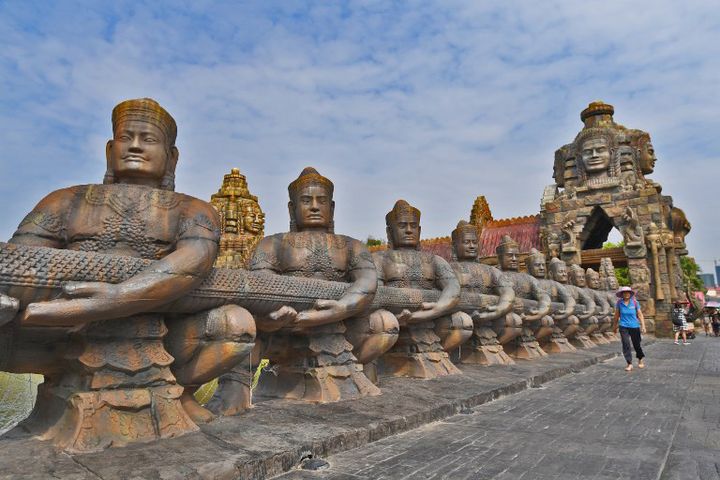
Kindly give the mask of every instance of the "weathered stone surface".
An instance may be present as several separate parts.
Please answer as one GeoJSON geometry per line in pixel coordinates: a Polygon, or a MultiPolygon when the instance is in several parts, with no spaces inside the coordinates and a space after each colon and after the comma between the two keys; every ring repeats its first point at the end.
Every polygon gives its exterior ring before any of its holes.
{"type": "Polygon", "coordinates": [[[285,400],[271,400],[258,403],[255,407],[236,417],[226,417],[201,427],[201,431],[173,439],[83,455],[58,454],[49,442],[40,442],[27,438],[4,438],[0,440],[0,479],[35,478],[106,479],[172,479],[176,478],[259,479],[280,474],[299,464],[301,458],[308,453],[322,458],[454,415],[464,409],[472,408],[498,398],[525,390],[586,367],[617,354],[618,346],[602,346],[592,350],[568,354],[557,354],[539,361],[510,366],[461,366],[464,375],[449,376],[426,381],[397,378],[380,378],[384,395],[331,404],[315,405],[285,400]]]}

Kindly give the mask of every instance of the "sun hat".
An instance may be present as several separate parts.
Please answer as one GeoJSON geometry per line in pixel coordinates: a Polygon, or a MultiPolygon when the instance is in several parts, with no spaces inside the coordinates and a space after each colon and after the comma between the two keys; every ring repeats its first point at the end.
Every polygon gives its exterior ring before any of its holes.
{"type": "Polygon", "coordinates": [[[623,286],[616,292],[616,296],[619,298],[623,298],[622,297],[623,292],[629,292],[631,293],[631,297],[635,295],[635,293],[630,286],[623,286]]]}

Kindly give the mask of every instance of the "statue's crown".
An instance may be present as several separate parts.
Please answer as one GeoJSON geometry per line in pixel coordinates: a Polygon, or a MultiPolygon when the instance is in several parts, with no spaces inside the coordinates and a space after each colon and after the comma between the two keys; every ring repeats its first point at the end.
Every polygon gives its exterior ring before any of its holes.
{"type": "Polygon", "coordinates": [[[130,120],[137,120],[151,123],[161,129],[164,133],[170,145],[174,145],[176,140],[177,132],[177,126],[175,121],[171,115],[156,101],[150,98],[134,99],[126,100],[116,105],[112,112],[112,121],[113,131],[115,131],[119,123],[130,120]]]}
{"type": "Polygon", "coordinates": [[[421,214],[420,210],[412,206],[406,201],[401,199],[396,202],[392,210],[386,214],[386,225],[390,226],[391,224],[395,222],[400,215],[405,214],[409,214],[413,216],[419,223],[421,214]]]}
{"type": "Polygon", "coordinates": [[[334,191],[334,185],[329,179],[319,174],[315,168],[306,166],[300,174],[297,179],[290,183],[288,187],[288,190],[291,200],[295,198],[299,190],[304,187],[311,184],[319,185],[327,189],[331,197],[334,191]]]}
{"type": "Polygon", "coordinates": [[[518,243],[514,240],[508,235],[503,235],[500,242],[496,248],[496,254],[500,255],[505,253],[510,247],[518,248],[518,243]]]}
{"type": "Polygon", "coordinates": [[[455,229],[451,233],[451,238],[453,243],[461,239],[463,234],[468,233],[472,233],[477,235],[477,230],[475,226],[471,224],[464,220],[460,220],[455,229]]]}
{"type": "Polygon", "coordinates": [[[562,265],[566,265],[564,261],[556,257],[553,257],[550,261],[549,265],[550,269],[554,271],[557,267],[562,265]]]}
{"type": "Polygon", "coordinates": [[[608,115],[612,116],[614,113],[614,107],[601,101],[594,101],[589,104],[581,113],[581,121],[585,122],[589,118],[594,116],[603,115],[608,115]]]}
{"type": "Polygon", "coordinates": [[[532,263],[532,261],[540,259],[544,262],[545,260],[545,255],[536,249],[532,247],[528,255],[528,259],[531,261],[527,263],[532,263]]]}

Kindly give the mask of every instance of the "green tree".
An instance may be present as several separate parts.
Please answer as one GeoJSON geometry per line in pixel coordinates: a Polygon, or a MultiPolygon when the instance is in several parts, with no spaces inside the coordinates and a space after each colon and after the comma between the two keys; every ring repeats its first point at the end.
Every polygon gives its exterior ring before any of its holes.
{"type": "MultiPolygon", "coordinates": [[[[631,282],[629,276],[629,271],[628,267],[614,267],[615,275],[620,286],[631,286],[631,282]]],[[[624,247],[624,240],[619,242],[605,242],[602,247],[604,249],[609,249],[620,248],[624,247]]]]}
{"type": "Polygon", "coordinates": [[[366,246],[370,247],[373,246],[378,246],[383,244],[386,243],[379,239],[377,239],[372,236],[368,236],[367,240],[366,241],[366,246]]]}
{"type": "Polygon", "coordinates": [[[698,275],[702,271],[696,262],[693,257],[685,256],[680,256],[680,263],[683,275],[684,284],[684,288],[689,288],[690,291],[705,291],[704,283],[698,275]]]}

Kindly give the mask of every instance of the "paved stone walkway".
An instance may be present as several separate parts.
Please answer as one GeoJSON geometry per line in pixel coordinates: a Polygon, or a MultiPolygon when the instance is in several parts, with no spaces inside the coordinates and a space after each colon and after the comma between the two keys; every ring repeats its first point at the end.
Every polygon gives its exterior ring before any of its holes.
{"type": "Polygon", "coordinates": [[[550,382],[540,388],[532,389],[477,407],[469,415],[458,415],[327,458],[331,468],[320,471],[295,470],[278,477],[282,479],[518,479],[534,480],[595,479],[720,479],[720,339],[699,337],[689,346],[677,346],[667,340],[660,340],[646,349],[648,368],[625,373],[623,358],[617,358],[550,382]]]}

